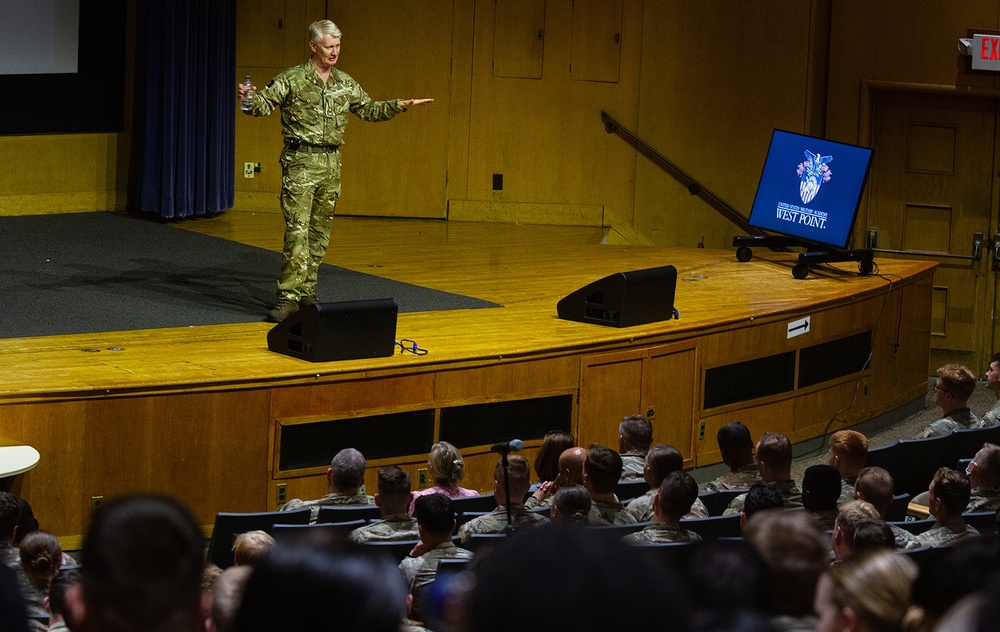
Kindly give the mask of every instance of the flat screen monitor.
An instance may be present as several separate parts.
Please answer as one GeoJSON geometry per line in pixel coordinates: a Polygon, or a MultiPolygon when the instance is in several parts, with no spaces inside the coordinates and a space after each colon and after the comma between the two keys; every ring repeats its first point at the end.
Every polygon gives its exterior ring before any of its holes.
{"type": "Polygon", "coordinates": [[[868,175],[872,153],[871,149],[779,130],[774,130],[749,220],[750,225],[766,230],[820,244],[843,248],[847,245],[868,175]]]}

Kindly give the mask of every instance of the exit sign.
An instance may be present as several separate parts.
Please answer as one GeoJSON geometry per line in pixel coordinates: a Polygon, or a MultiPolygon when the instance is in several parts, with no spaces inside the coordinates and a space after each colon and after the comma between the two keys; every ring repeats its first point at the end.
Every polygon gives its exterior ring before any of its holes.
{"type": "Polygon", "coordinates": [[[1000,35],[975,34],[973,37],[973,44],[971,52],[972,62],[972,69],[977,70],[983,70],[1000,71],[1000,35]]]}

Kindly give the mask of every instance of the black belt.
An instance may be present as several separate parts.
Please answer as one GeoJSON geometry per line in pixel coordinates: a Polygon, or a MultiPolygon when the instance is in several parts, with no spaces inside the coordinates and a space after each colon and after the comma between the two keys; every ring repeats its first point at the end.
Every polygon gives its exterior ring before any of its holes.
{"type": "Polygon", "coordinates": [[[309,153],[329,153],[338,151],[338,145],[318,145],[306,143],[298,139],[290,139],[286,141],[286,145],[291,149],[295,151],[301,151],[309,153]]]}

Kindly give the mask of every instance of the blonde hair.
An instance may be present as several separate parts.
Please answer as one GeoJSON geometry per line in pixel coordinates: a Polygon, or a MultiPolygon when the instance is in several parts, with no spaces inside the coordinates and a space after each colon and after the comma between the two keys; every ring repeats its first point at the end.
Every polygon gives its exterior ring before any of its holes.
{"type": "Polygon", "coordinates": [[[40,530],[36,530],[26,535],[22,540],[19,547],[20,564],[26,576],[33,584],[47,584],[59,571],[62,560],[62,549],[58,538],[52,533],[40,530]]]}
{"type": "Polygon", "coordinates": [[[864,621],[872,632],[887,632],[918,630],[922,617],[922,610],[912,605],[911,596],[912,585],[917,575],[917,566],[912,560],[893,551],[876,550],[854,556],[830,567],[827,572],[832,588],[831,600],[838,609],[851,608],[860,620],[864,621]]]}
{"type": "Polygon", "coordinates": [[[235,539],[233,547],[234,563],[239,566],[247,565],[254,566],[275,546],[275,539],[263,530],[252,530],[238,535],[235,539]]]}
{"type": "Polygon", "coordinates": [[[438,486],[449,487],[455,486],[464,474],[464,461],[456,446],[444,441],[433,444],[429,457],[429,463],[434,481],[438,486]]]}

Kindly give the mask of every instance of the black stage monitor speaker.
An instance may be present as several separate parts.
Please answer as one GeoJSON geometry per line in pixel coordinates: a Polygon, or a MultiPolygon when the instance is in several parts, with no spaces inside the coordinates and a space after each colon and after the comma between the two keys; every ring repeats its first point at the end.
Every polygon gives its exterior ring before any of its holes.
{"type": "Polygon", "coordinates": [[[304,307],[279,323],[269,331],[267,336],[268,348],[272,351],[314,362],[393,356],[398,306],[393,298],[356,301],[320,303],[304,307]]]}
{"type": "Polygon", "coordinates": [[[674,300],[677,277],[676,267],[668,266],[616,273],[587,285],[562,299],[557,305],[558,316],[563,319],[617,327],[625,327],[672,319],[674,315],[674,300]]]}

